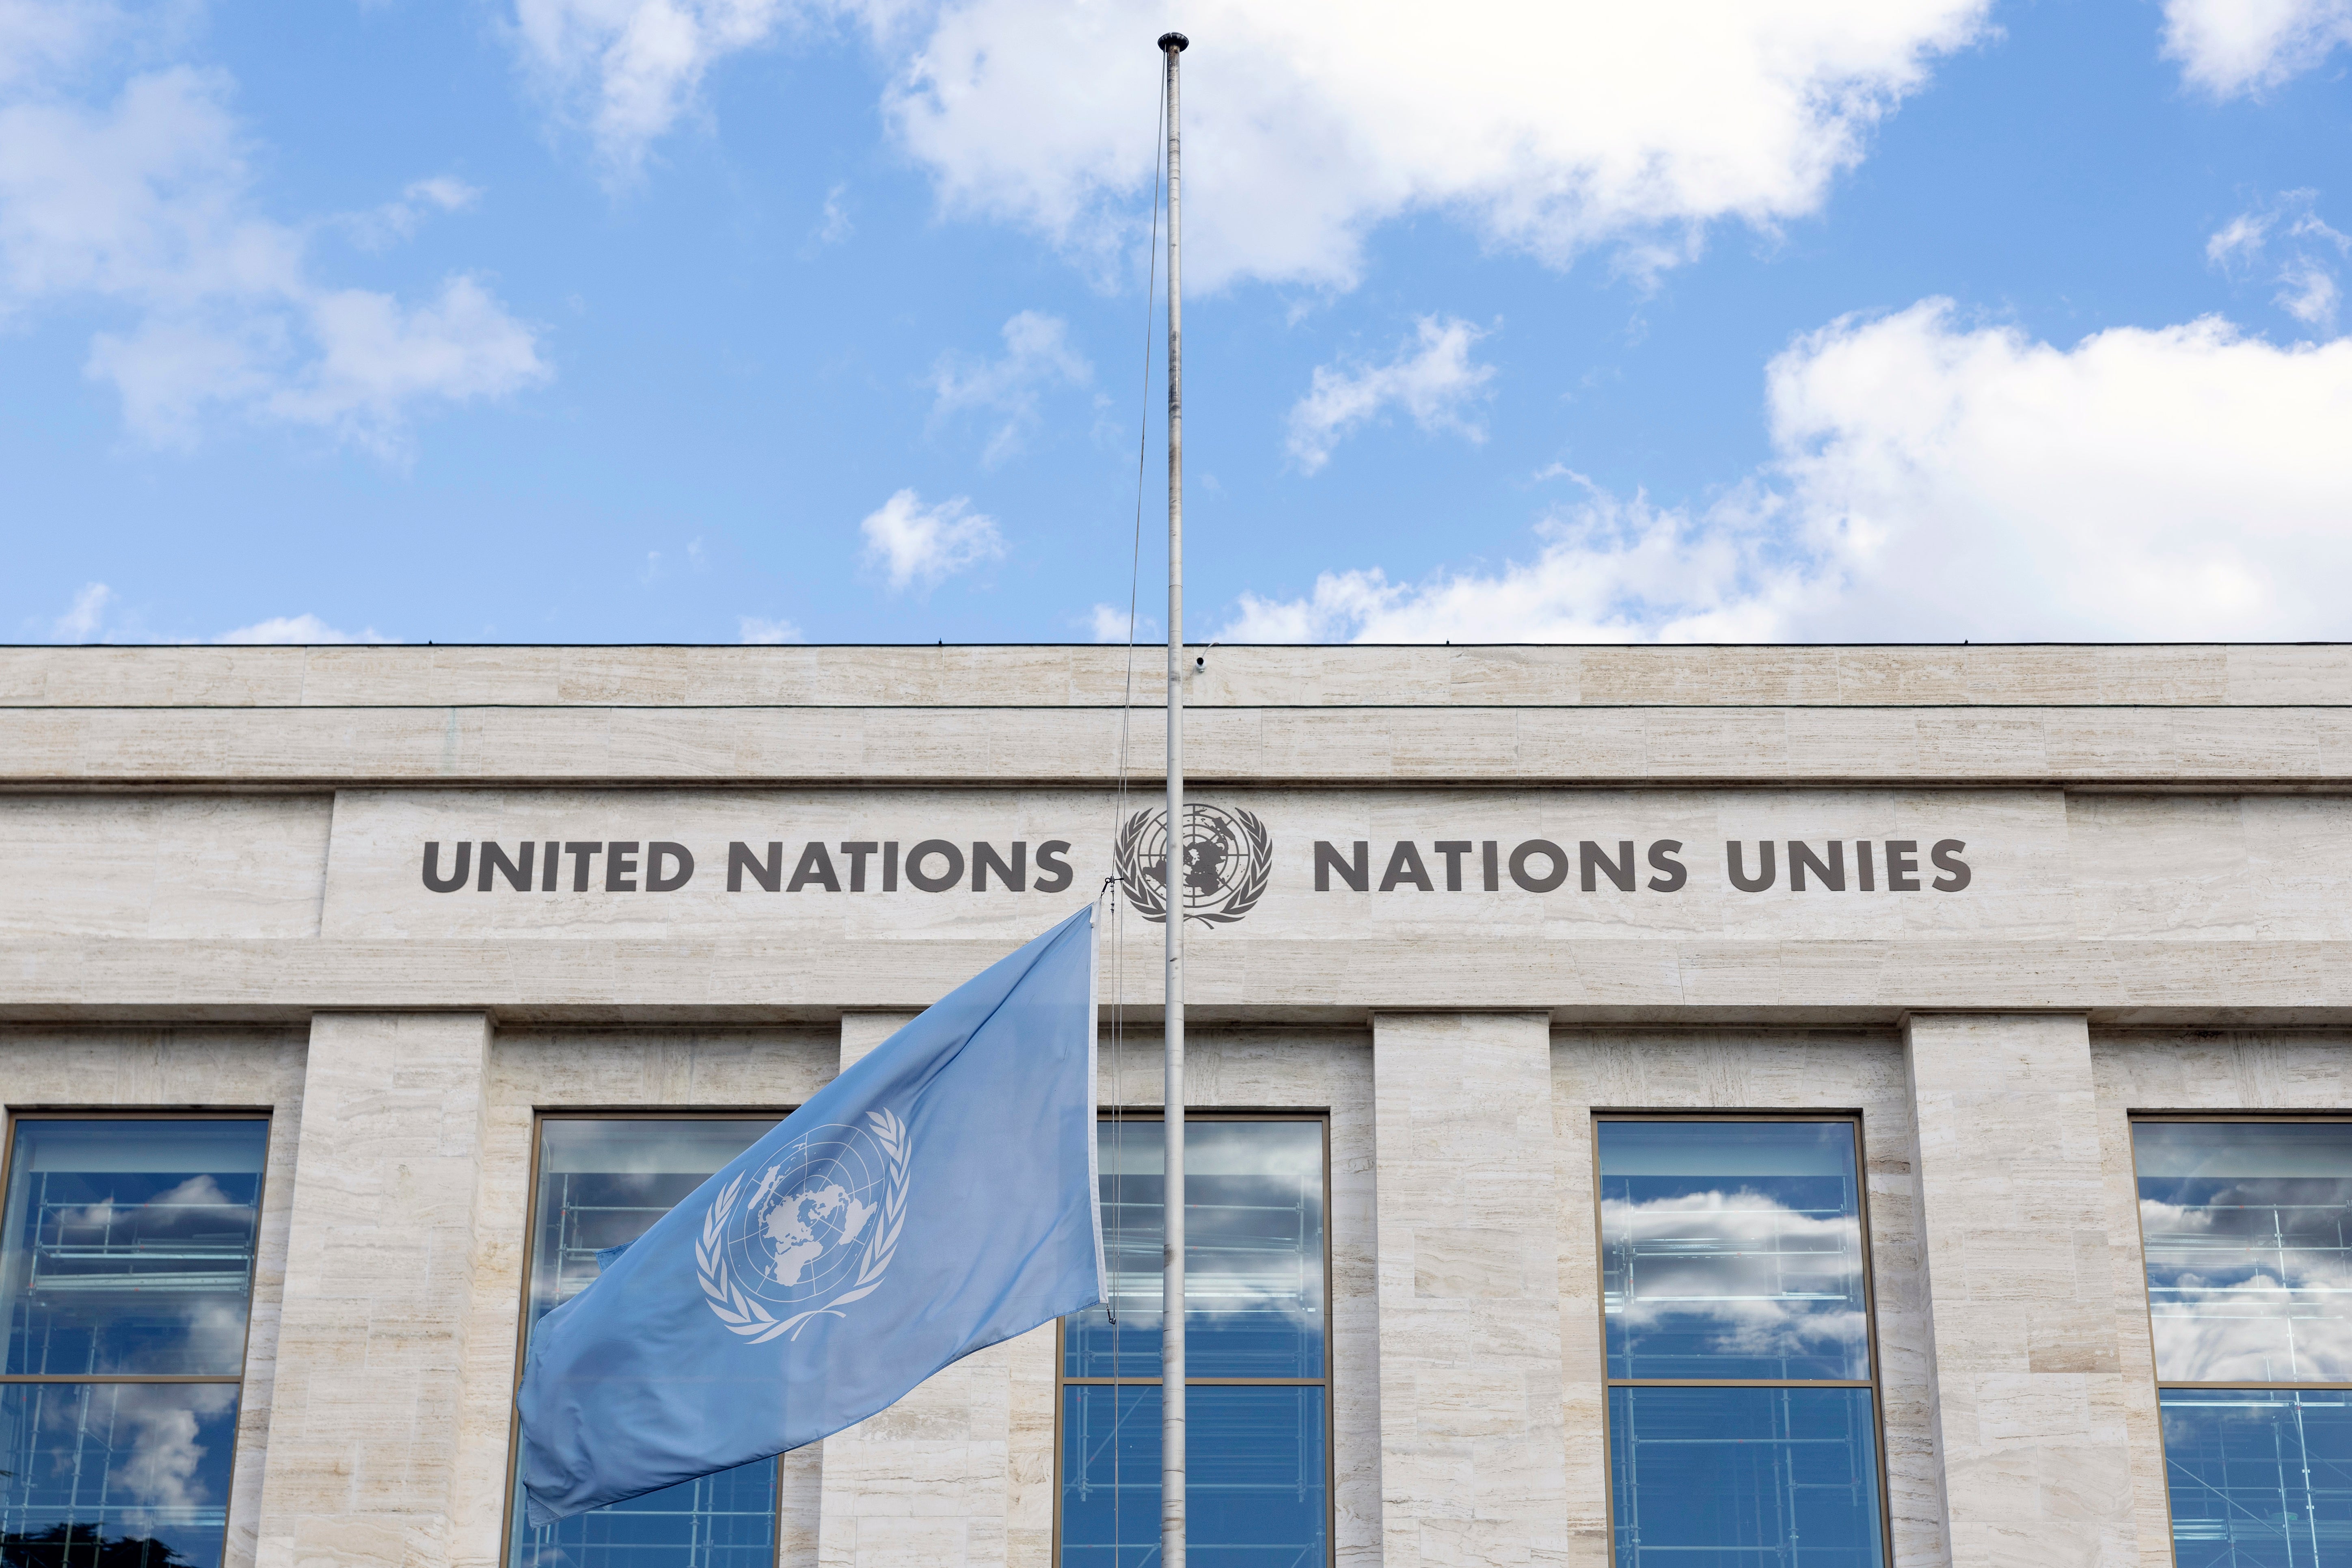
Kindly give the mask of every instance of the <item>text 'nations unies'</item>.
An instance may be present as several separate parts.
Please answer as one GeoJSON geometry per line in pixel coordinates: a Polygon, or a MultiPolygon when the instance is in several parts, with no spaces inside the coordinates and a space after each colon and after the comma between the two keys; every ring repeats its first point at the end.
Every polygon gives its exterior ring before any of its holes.
{"type": "MultiPolygon", "coordinates": [[[[1315,890],[1501,890],[1505,881],[1528,893],[1551,893],[1575,876],[1580,891],[1680,892],[1689,880],[1683,840],[1652,840],[1637,858],[1637,841],[1580,841],[1572,853],[1559,843],[1538,837],[1506,847],[1504,840],[1434,840],[1426,858],[1415,841],[1395,841],[1377,876],[1370,841],[1354,841],[1345,848],[1325,840],[1313,844],[1315,890]]],[[[1973,879],[1962,839],[1933,841],[1926,852],[1937,875],[1923,881],[1920,840],[1724,841],[1724,865],[1730,885],[1743,892],[1764,892],[1780,881],[1783,864],[1790,890],[1960,891],[1973,879]]]]}

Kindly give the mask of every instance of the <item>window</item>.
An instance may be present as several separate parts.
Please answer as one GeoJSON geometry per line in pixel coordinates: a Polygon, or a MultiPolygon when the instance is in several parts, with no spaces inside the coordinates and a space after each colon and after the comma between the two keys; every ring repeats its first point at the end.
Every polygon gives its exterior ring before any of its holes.
{"type": "MultiPolygon", "coordinates": [[[[776,1119],[656,1118],[550,1118],[539,1121],[524,1340],[540,1318],[586,1287],[600,1272],[598,1253],[633,1242],[671,1207],[776,1125],[776,1119]]],[[[509,1568],[772,1568],[778,1549],[778,1460],[750,1464],[572,1517],[541,1531],[529,1528],[518,1502],[510,1500],[509,1568]]]]}
{"type": "MultiPolygon", "coordinates": [[[[1203,1568],[1320,1564],[1331,1562],[1329,1365],[1325,1129],[1319,1118],[1186,1119],[1187,1553],[1203,1568]]],[[[1117,1322],[1101,1307],[1064,1319],[1060,1337],[1057,1559],[1066,1568],[1143,1568],[1159,1561],[1164,1129],[1160,1120],[1126,1117],[1098,1126],[1101,1201],[1117,1322]]]]}
{"type": "Polygon", "coordinates": [[[1866,1256],[1857,1161],[1858,1126],[1851,1120],[1688,1121],[1606,1119],[1596,1125],[1612,1536],[1616,1568],[1786,1563],[1819,1568],[1875,1568],[1886,1561],[1866,1256]]]}
{"type": "Polygon", "coordinates": [[[2352,1550],[2352,1122],[2228,1122],[2140,1121],[2133,1125],[2133,1147],[2176,1560],[2184,1568],[2258,1568],[2333,1563],[2352,1550]]]}
{"type": "Polygon", "coordinates": [[[0,1398],[0,1556],[25,1568],[215,1568],[222,1562],[268,1125],[264,1118],[108,1119],[18,1116],[8,1149],[5,1223],[0,1221],[0,1288],[8,1321],[0,1398]]]}

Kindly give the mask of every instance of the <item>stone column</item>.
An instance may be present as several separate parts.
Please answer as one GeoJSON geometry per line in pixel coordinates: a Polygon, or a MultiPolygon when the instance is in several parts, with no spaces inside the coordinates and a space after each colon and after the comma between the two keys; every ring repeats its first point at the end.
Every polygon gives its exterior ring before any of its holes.
{"type": "MultiPolygon", "coordinates": [[[[982,1351],[939,1373],[888,1409],[827,1439],[823,1446],[818,1557],[824,1568],[993,1568],[1047,1563],[1051,1534],[1053,1327],[1048,1325],[1010,1342],[982,1351]]],[[[908,1014],[846,1015],[843,1023],[842,1068],[846,1069],[909,1019],[908,1014]]]]}
{"type": "Polygon", "coordinates": [[[2119,1373],[2100,1151],[2086,1019],[2077,1015],[1914,1016],[1906,1022],[1906,1058],[1916,1118],[1919,1219],[1928,1277],[1934,1425],[1944,1488],[1943,1506],[1953,1568],[2116,1568],[2137,1561],[2123,1383],[2119,1373]]]}
{"type": "Polygon", "coordinates": [[[450,1561],[465,1357],[485,1131],[489,1020],[482,1014],[322,1014],[313,1020],[308,1050],[256,1563],[259,1568],[438,1568],[450,1561]]]}
{"type": "Polygon", "coordinates": [[[1568,1555],[1556,1185],[1549,1016],[1534,1014],[1376,1015],[1373,1049],[1382,1531],[1384,1568],[1557,1563],[1568,1555]]]}

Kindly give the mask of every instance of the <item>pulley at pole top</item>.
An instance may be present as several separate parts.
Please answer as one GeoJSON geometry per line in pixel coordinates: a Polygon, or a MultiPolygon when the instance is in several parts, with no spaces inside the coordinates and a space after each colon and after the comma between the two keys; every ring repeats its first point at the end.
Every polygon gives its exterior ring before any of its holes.
{"type": "Polygon", "coordinates": [[[1179,32],[1171,31],[1160,36],[1157,41],[1158,47],[1161,52],[1165,53],[1172,50],[1181,52],[1189,47],[1189,40],[1186,36],[1179,32]]]}

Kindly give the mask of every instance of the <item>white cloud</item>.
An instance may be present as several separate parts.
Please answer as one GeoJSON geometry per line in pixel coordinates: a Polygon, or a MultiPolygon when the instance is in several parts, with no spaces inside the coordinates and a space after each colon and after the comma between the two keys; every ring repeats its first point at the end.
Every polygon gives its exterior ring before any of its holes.
{"type": "Polygon", "coordinates": [[[855,226],[845,200],[847,186],[837,183],[828,190],[822,209],[821,221],[816,237],[822,244],[830,245],[844,243],[854,234],[855,226]]]}
{"type": "Polygon", "coordinates": [[[121,33],[127,21],[120,8],[105,0],[0,0],[0,90],[36,76],[54,77],[80,65],[121,33]]]}
{"type": "MultiPolygon", "coordinates": [[[[1987,0],[1696,0],[1683,5],[1462,4],[1366,9],[1335,0],[1195,0],[1180,20],[1193,38],[1183,98],[1186,163],[1213,175],[1186,189],[1186,277],[1197,288],[1247,277],[1347,288],[1358,279],[1363,237],[1381,221],[1415,210],[1454,215],[1493,244],[1560,265],[1593,246],[1620,247],[1621,263],[1643,271],[1694,255],[1706,225],[1727,217],[1767,227],[1818,209],[1835,174],[1859,161],[1870,129],[1926,79],[1933,59],[1983,35],[1987,0]]],[[[1151,184],[1155,150],[1148,106],[1159,70],[1148,11],[1047,0],[963,0],[933,11],[888,94],[888,114],[908,151],[929,168],[950,209],[1020,221],[1083,257],[1103,258],[1127,239],[1151,184]]]]}
{"type": "MultiPolygon", "coordinates": [[[[321,427],[384,451],[396,448],[412,416],[425,406],[504,395],[547,379],[532,330],[513,319],[475,278],[450,277],[436,297],[414,305],[376,291],[335,288],[313,275],[305,230],[262,216],[247,175],[248,137],[227,106],[234,86],[223,74],[173,65],[129,76],[105,101],[84,101],[41,89],[59,73],[1,68],[0,149],[0,321],[49,307],[95,303],[122,323],[94,337],[87,374],[117,388],[131,429],[158,444],[193,443],[207,408],[223,407],[257,418],[321,427]]],[[[472,199],[471,188],[445,176],[419,182],[361,228],[387,236],[430,206],[446,210],[472,199]]],[[[5,0],[13,20],[0,29],[0,51],[31,31],[24,17],[56,19],[92,10],[30,0],[5,0]]]]}
{"type": "Polygon", "coordinates": [[[750,616],[739,616],[740,642],[748,645],[779,645],[799,643],[804,640],[802,631],[787,618],[770,619],[750,616]]]}
{"type": "Polygon", "coordinates": [[[273,617],[219,635],[212,640],[222,645],[339,645],[394,643],[401,639],[382,636],[372,627],[356,634],[338,630],[312,614],[306,613],[299,616],[273,617]]]}
{"type": "Polygon", "coordinates": [[[399,197],[367,213],[348,216],[340,221],[356,244],[373,251],[412,236],[425,218],[435,213],[452,213],[466,210],[479,202],[481,190],[454,176],[437,175],[410,183],[399,197]]]}
{"type": "Polygon", "coordinates": [[[562,117],[587,132],[612,177],[627,180],[639,171],[649,145],[698,108],[698,97],[707,73],[719,59],[765,44],[796,10],[784,0],[516,0],[514,36],[526,65],[562,117]]]}
{"type": "Polygon", "coordinates": [[[2164,53],[2180,63],[2188,80],[2210,93],[2223,98],[2262,91],[2320,64],[2336,47],[2352,42],[2352,0],[2165,0],[2164,53]]]}
{"type": "MultiPolygon", "coordinates": [[[[91,582],[76,593],[68,610],[50,624],[52,640],[68,643],[147,644],[203,640],[157,636],[146,629],[138,613],[118,617],[121,597],[105,583],[91,582]]],[[[220,645],[310,644],[320,645],[396,643],[401,639],[385,636],[371,627],[355,634],[335,628],[312,613],[272,617],[218,635],[208,640],[220,645]]]]}
{"type": "Polygon", "coordinates": [[[2332,271],[2307,258],[2289,263],[2280,275],[2281,289],[2276,300],[2284,310],[2307,324],[2323,329],[2333,328],[2341,293],[2332,271]]]}
{"type": "Polygon", "coordinates": [[[1473,364],[1469,359],[1470,347],[1486,333],[1461,319],[1429,316],[1419,320],[1415,336],[1405,341],[1390,363],[1345,369],[1330,364],[1314,370],[1310,392],[1293,407],[1288,419],[1288,452],[1303,471],[1311,475],[1323,467],[1337,442],[1393,405],[1402,406],[1423,432],[1452,431],[1475,443],[1484,441],[1486,432],[1465,411],[1482,397],[1495,373],[1492,365],[1473,364]]]}
{"type": "Polygon", "coordinates": [[[1243,594],[1237,616],[1219,636],[1230,642],[1466,642],[1765,641],[1782,636],[1790,611],[1809,587],[1801,575],[1768,559],[1772,535],[1761,521],[1723,507],[1701,521],[1654,508],[1639,497],[1627,503],[1598,495],[1580,506],[1550,515],[1536,525],[1539,548],[1533,561],[1507,563],[1500,571],[1444,574],[1420,584],[1391,583],[1378,567],[1321,574],[1308,596],[1285,602],[1243,594]]]}
{"type": "MultiPolygon", "coordinates": [[[[1183,97],[1188,160],[1216,175],[1187,190],[1186,270],[1196,289],[1246,277],[1347,288],[1358,278],[1363,237],[1375,224],[1413,210],[1452,213],[1496,245],[1559,264],[1599,244],[1618,247],[1620,264],[1644,273],[1695,255],[1706,225],[1728,218],[1768,227],[1818,209],[1834,175],[1858,161],[1871,128],[1926,79],[1933,60],[1983,36],[1990,0],[1696,0],[1682,5],[1457,4],[1365,10],[1336,0],[1196,0],[1180,20],[1196,40],[1183,97]]],[[[1022,223],[1101,269],[1129,238],[1157,155],[1148,109],[1158,82],[1152,11],[1045,0],[514,0],[515,37],[526,65],[565,120],[586,130],[615,178],[639,171],[650,144],[700,110],[701,84],[719,61],[820,21],[861,21],[893,74],[884,110],[903,146],[930,171],[949,208],[1022,223]]]]}
{"type": "Polygon", "coordinates": [[[2273,302],[2305,325],[2323,331],[2333,330],[2340,293],[2335,270],[2352,251],[2352,238],[2332,227],[2316,215],[2316,192],[2301,190],[2284,193],[2273,205],[2238,216],[2209,239],[2207,260],[2235,280],[2263,276],[2278,286],[2273,302]]]}
{"type": "Polygon", "coordinates": [[[1007,350],[1000,359],[977,363],[950,354],[940,357],[929,378],[935,395],[934,418],[966,410],[989,410],[1003,416],[982,452],[983,464],[992,466],[1018,450],[1024,433],[1036,423],[1038,395],[1051,385],[1084,385],[1092,380],[1092,365],[1069,344],[1066,322],[1058,317],[1026,310],[1008,319],[1001,331],[1007,350]]]}
{"type": "MultiPolygon", "coordinates": [[[[1086,621],[1094,640],[1099,643],[1126,644],[1130,638],[1129,611],[1126,607],[1098,603],[1091,607],[1086,621]]],[[[1149,643],[1160,638],[1160,624],[1155,618],[1139,613],[1134,619],[1132,636],[1139,643],[1149,643]]]]}
{"type": "Polygon", "coordinates": [[[985,560],[1000,558],[1004,551],[994,520],[969,510],[969,498],[956,497],[927,508],[916,491],[908,488],[897,492],[861,522],[868,561],[884,568],[894,591],[919,581],[928,585],[985,560]]]}
{"type": "Polygon", "coordinates": [[[1371,568],[1329,573],[1299,599],[1244,598],[1227,640],[1985,640],[2047,638],[2294,638],[2352,635],[2352,608],[2334,588],[2352,572],[2352,339],[2284,346],[2244,335],[2217,318],[2159,330],[2117,328],[2062,349],[2007,327],[1966,325],[1948,301],[1930,300],[1890,317],[1843,319],[1793,343],[1768,370],[1768,409],[1777,458],[1727,497],[1695,513],[1598,495],[1544,521],[1533,559],[1399,584],[1371,568]]]}
{"type": "Polygon", "coordinates": [[[85,585],[76,595],[69,608],[53,623],[52,633],[56,641],[69,643],[84,643],[97,640],[106,610],[115,596],[111,589],[103,583],[93,582],[85,585]]]}

